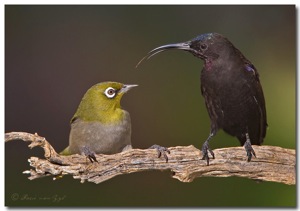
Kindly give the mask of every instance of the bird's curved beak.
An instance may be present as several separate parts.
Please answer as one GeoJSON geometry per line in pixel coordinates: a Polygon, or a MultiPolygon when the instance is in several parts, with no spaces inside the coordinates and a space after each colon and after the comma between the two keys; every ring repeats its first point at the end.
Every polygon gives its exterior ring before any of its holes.
{"type": "Polygon", "coordinates": [[[125,93],[131,89],[132,88],[137,86],[139,85],[134,85],[124,84],[122,88],[120,89],[120,93],[125,93]]]}
{"type": "Polygon", "coordinates": [[[190,43],[191,42],[185,42],[181,43],[169,44],[158,47],[152,50],[144,57],[140,60],[136,66],[136,68],[140,65],[142,61],[146,60],[159,53],[168,50],[176,49],[179,50],[184,50],[193,53],[197,53],[197,51],[191,48],[190,43]]]}

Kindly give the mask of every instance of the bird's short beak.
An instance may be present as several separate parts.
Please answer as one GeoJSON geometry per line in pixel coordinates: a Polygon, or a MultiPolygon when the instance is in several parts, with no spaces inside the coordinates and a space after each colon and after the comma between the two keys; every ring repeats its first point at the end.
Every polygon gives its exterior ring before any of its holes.
{"type": "Polygon", "coordinates": [[[168,50],[172,50],[173,49],[189,51],[189,52],[196,53],[196,51],[190,47],[190,42],[182,42],[184,43],[169,44],[158,47],[152,50],[144,57],[140,60],[136,66],[136,69],[140,64],[141,62],[150,58],[156,54],[157,54],[164,51],[168,50]]]}
{"type": "Polygon", "coordinates": [[[137,86],[139,85],[132,85],[124,84],[120,91],[120,93],[125,93],[131,89],[132,88],[137,86]]]}

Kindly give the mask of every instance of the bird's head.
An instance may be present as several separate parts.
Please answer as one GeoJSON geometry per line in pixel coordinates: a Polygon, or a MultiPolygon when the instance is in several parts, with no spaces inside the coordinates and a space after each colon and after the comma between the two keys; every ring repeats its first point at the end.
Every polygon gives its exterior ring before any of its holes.
{"type": "Polygon", "coordinates": [[[115,119],[118,111],[120,113],[120,102],[123,95],[132,88],[138,85],[132,85],[124,84],[116,82],[103,82],[97,84],[93,86],[87,91],[82,99],[78,108],[72,120],[79,117],[84,120],[91,121],[96,121],[109,122],[109,118],[115,119]]]}
{"type": "Polygon", "coordinates": [[[195,56],[201,59],[206,60],[214,60],[224,55],[225,57],[228,52],[229,54],[228,49],[232,49],[233,45],[231,44],[229,40],[222,35],[217,33],[209,33],[205,34],[202,34],[192,39],[192,40],[180,43],[170,44],[164,45],[156,48],[150,51],[136,66],[137,67],[140,63],[146,59],[146,60],[159,53],[168,50],[173,50],[171,49],[179,50],[183,50],[191,53],[195,56]]]}

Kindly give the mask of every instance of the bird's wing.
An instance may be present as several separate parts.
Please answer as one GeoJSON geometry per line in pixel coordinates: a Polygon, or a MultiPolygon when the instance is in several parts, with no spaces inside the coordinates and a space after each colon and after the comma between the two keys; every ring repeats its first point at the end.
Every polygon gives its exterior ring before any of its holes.
{"type": "Polygon", "coordinates": [[[255,65],[251,64],[247,59],[245,62],[245,66],[246,72],[251,75],[251,77],[247,77],[248,81],[251,85],[252,86],[249,86],[255,101],[258,107],[260,114],[261,118],[260,119],[260,138],[259,143],[262,143],[266,135],[267,123],[267,117],[265,105],[265,100],[261,84],[260,83],[259,75],[257,69],[253,66],[255,65]]]}

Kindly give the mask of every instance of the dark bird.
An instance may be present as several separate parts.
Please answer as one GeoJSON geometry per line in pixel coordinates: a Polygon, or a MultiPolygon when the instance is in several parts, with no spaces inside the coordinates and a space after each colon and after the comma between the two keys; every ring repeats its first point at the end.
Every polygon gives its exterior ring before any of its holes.
{"type": "Polygon", "coordinates": [[[244,147],[247,153],[247,161],[251,161],[252,155],[256,156],[251,144],[260,145],[263,141],[266,135],[267,121],[264,94],[260,83],[258,71],[251,62],[226,38],[222,35],[217,33],[209,33],[200,35],[189,41],[180,43],[164,45],[154,49],[147,54],[137,65],[138,66],[144,59],[148,59],[156,54],[167,50],[176,49],[183,50],[192,53],[194,56],[203,60],[204,64],[201,74],[201,92],[204,98],[206,106],[211,122],[210,134],[202,146],[203,160],[205,159],[209,166],[209,160],[208,151],[214,159],[214,154],[209,146],[209,142],[219,129],[223,129],[227,133],[237,138],[244,147]]]}

